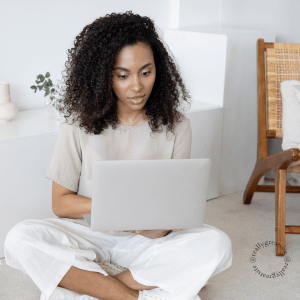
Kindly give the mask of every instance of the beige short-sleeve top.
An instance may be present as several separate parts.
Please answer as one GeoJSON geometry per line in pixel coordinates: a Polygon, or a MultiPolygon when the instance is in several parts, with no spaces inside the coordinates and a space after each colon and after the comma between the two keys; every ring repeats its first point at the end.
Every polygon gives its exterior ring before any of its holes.
{"type": "Polygon", "coordinates": [[[100,135],[86,134],[84,129],[78,127],[78,121],[71,125],[65,122],[60,125],[59,133],[52,160],[46,174],[46,178],[50,179],[82,196],[92,198],[92,170],[93,162],[99,160],[131,160],[138,159],[142,160],[161,159],[189,159],[191,154],[192,133],[190,120],[183,115],[182,121],[175,124],[174,133],[170,132],[166,136],[166,126],[163,126],[163,131],[160,133],[152,133],[148,122],[133,126],[122,135],[119,130],[130,128],[124,125],[118,124],[117,130],[113,130],[111,126],[103,130],[100,135]]]}

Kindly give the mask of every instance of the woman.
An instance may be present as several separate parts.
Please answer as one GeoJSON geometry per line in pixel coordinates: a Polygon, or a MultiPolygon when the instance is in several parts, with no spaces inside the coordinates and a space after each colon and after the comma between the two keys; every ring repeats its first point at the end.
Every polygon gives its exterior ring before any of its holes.
{"type": "Polygon", "coordinates": [[[5,256],[7,264],[29,275],[42,292],[41,299],[79,299],[91,300],[97,298],[107,300],[142,299],[176,299],[187,300],[198,299],[197,294],[209,278],[230,267],[232,260],[231,241],[225,233],[215,227],[204,224],[202,228],[144,231],[111,232],[107,233],[91,231],[84,222],[82,215],[91,213],[92,164],[95,160],[134,159],[190,159],[191,147],[191,121],[177,110],[183,101],[188,102],[189,96],[175,64],[158,35],[152,19],[127,12],[122,14],[111,14],[98,19],[84,28],[76,38],[75,45],[69,52],[65,79],[64,102],[65,118],[72,123],[62,123],[53,157],[46,176],[53,181],[52,197],[53,211],[57,217],[40,220],[26,220],[13,227],[7,235],[5,243],[5,256]],[[99,260],[124,266],[127,270],[115,276],[109,276],[98,264],[99,260]],[[72,297],[57,295],[58,286],[74,292],[72,297]]]}

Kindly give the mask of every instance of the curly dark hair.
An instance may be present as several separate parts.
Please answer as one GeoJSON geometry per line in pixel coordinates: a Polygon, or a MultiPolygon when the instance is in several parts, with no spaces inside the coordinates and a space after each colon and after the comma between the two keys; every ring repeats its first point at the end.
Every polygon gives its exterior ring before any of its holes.
{"type": "Polygon", "coordinates": [[[158,129],[161,125],[167,125],[166,129],[174,134],[174,123],[182,121],[182,113],[177,110],[181,105],[183,100],[190,104],[188,100],[190,96],[179,73],[179,69],[172,55],[168,53],[155,28],[154,22],[148,17],[143,17],[130,11],[123,13],[111,13],[97,19],[92,23],[84,27],[82,31],[75,39],[74,43],[75,47],[68,49],[68,59],[65,65],[64,87],[62,91],[63,106],[62,111],[66,120],[72,115],[73,123],[79,121],[79,127],[84,127],[87,134],[92,133],[97,135],[110,125],[115,130],[117,126],[117,98],[113,90],[113,68],[118,54],[123,47],[134,45],[140,42],[148,44],[152,50],[156,67],[156,79],[151,93],[145,105],[145,115],[149,117],[149,126],[153,132],[163,132],[158,129]]]}

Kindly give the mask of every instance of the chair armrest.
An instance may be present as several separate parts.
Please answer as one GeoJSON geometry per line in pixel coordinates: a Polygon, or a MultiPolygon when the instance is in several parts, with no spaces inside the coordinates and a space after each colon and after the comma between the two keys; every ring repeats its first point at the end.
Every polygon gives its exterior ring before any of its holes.
{"type": "Polygon", "coordinates": [[[300,150],[297,148],[292,148],[287,150],[286,150],[276,154],[268,156],[268,157],[261,159],[261,164],[265,167],[263,168],[274,169],[287,169],[288,166],[291,161],[296,161],[300,159],[300,150]]]}

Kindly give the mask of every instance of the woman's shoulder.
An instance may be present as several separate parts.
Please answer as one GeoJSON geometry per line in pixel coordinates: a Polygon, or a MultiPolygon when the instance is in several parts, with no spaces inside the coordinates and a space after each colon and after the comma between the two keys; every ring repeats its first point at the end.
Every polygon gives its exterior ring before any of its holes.
{"type": "Polygon", "coordinates": [[[64,134],[72,134],[76,135],[76,133],[78,134],[80,127],[79,128],[80,122],[80,121],[76,119],[74,115],[69,116],[71,117],[63,117],[61,120],[60,128],[59,131],[62,131],[66,133],[64,134]]]}
{"type": "Polygon", "coordinates": [[[178,131],[185,130],[185,129],[190,127],[191,126],[190,123],[190,119],[184,115],[185,114],[180,113],[180,121],[175,124],[175,131],[178,131]]]}
{"type": "Polygon", "coordinates": [[[190,121],[190,119],[185,115],[181,113],[179,114],[182,116],[182,120],[183,124],[188,124],[190,121]]]}
{"type": "Polygon", "coordinates": [[[79,127],[80,123],[80,121],[78,117],[79,116],[74,113],[73,112],[70,116],[66,117],[65,116],[62,118],[61,125],[66,124],[63,126],[67,127],[66,126],[68,127],[68,125],[74,127],[72,128],[79,127]]]}

